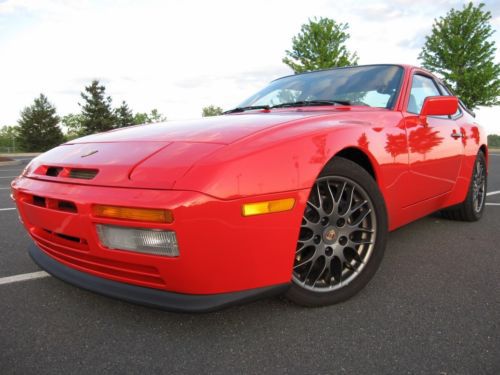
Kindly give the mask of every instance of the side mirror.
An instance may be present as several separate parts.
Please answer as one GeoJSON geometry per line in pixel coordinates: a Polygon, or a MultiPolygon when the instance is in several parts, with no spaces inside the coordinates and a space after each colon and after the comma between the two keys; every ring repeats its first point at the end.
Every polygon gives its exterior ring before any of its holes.
{"type": "Polygon", "coordinates": [[[434,96],[428,97],[425,100],[420,113],[420,116],[433,116],[448,115],[452,115],[457,112],[458,106],[458,98],[454,96],[434,96]]]}

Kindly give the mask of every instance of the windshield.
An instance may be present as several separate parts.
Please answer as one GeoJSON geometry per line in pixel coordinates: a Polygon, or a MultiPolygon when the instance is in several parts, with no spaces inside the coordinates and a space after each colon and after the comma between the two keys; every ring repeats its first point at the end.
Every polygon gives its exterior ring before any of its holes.
{"type": "Polygon", "coordinates": [[[397,66],[379,65],[372,66],[360,66],[313,72],[285,77],[274,81],[268,86],[243,102],[237,107],[266,106],[272,107],[287,103],[302,102],[327,101],[342,103],[349,103],[353,105],[362,105],[374,107],[392,108],[397,97],[403,72],[403,68],[397,66]]]}

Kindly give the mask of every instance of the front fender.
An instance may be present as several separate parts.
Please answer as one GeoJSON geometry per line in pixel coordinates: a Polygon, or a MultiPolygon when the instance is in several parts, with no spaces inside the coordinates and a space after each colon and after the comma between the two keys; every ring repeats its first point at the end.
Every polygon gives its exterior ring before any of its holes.
{"type": "Polygon", "coordinates": [[[175,185],[175,189],[199,191],[220,199],[233,199],[250,196],[310,188],[323,168],[333,156],[345,148],[352,147],[360,149],[369,157],[378,179],[388,185],[397,177],[381,173],[380,158],[375,157],[380,150],[379,144],[382,143],[382,161],[384,157],[385,134],[376,126],[372,126],[372,122],[356,121],[352,123],[326,117],[313,122],[304,121],[279,132],[268,132],[254,136],[228,146],[205,159],[196,163],[175,185]],[[303,131],[307,126],[307,132],[303,131]]]}

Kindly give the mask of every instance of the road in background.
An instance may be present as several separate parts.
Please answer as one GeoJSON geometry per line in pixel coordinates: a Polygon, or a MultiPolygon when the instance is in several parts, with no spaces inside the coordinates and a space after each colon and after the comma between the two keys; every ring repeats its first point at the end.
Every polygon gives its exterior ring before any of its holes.
{"type": "MultiPolygon", "coordinates": [[[[369,285],[354,298],[339,305],[313,309],[299,307],[277,297],[208,314],[175,314],[134,305],[81,290],[51,277],[0,285],[0,374],[95,373],[176,373],[195,374],[262,373],[319,374],[496,374],[500,373],[500,250],[500,206],[487,206],[483,219],[476,223],[452,222],[433,215],[392,232],[381,268],[369,285]]],[[[25,252],[29,240],[18,221],[16,211],[0,212],[0,277],[39,271],[25,252]]],[[[500,156],[491,155],[489,191],[500,191],[500,156]]],[[[14,207],[7,190],[0,190],[0,208],[14,207]]],[[[0,167],[0,177],[19,174],[21,168],[0,167]]],[[[487,201],[500,203],[500,194],[488,196],[487,201]]],[[[0,189],[8,186],[9,179],[0,179],[0,189]]]]}

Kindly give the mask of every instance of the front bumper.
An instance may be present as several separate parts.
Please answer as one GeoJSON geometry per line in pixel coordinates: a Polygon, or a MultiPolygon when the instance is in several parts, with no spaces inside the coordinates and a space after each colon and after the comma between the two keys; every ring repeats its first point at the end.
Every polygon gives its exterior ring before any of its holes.
{"type": "Polygon", "coordinates": [[[231,293],[224,293],[212,295],[192,295],[175,293],[137,286],[114,281],[90,275],[65,266],[51,258],[35,245],[31,244],[29,248],[29,253],[32,259],[43,269],[55,277],[69,283],[90,291],[110,297],[121,299],[129,302],[175,312],[209,312],[240,303],[253,301],[258,299],[283,294],[288,288],[290,284],[285,284],[231,293]]]}
{"type": "MultiPolygon", "coordinates": [[[[224,201],[195,192],[181,191],[169,191],[76,185],[36,180],[28,178],[18,178],[12,183],[13,192],[21,219],[36,245],[45,257],[64,267],[93,278],[123,285],[122,290],[131,287],[145,289],[153,293],[196,296],[228,295],[234,293],[243,293],[243,297],[229,299],[245,299],[248,291],[265,289],[290,282],[298,232],[308,192],[303,190],[224,201]],[[129,222],[93,217],[91,208],[92,204],[103,204],[134,207],[166,208],[173,211],[175,220],[170,224],[161,224],[159,228],[176,231],[181,256],[173,258],[108,249],[100,244],[95,228],[96,224],[103,224],[150,228],[159,226],[149,223],[129,222]],[[290,211],[244,218],[241,213],[242,204],[268,199],[278,199],[293,196],[298,204],[290,211]],[[35,205],[24,196],[35,196],[43,198],[45,205],[35,205]],[[58,206],[59,201],[74,203],[73,213],[64,211],[65,206],[58,206]]],[[[81,283],[69,281],[85,288],[81,283]]],[[[116,297],[128,299],[120,294],[116,297]]]]}

